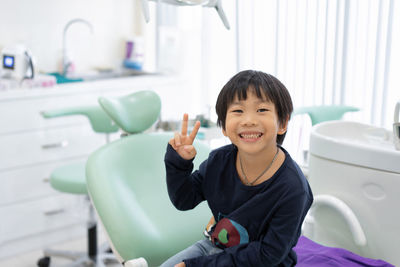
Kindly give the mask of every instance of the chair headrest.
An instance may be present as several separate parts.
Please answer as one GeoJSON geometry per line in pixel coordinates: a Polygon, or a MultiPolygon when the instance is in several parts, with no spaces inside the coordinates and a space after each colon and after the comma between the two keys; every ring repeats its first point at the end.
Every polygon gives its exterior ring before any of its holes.
{"type": "Polygon", "coordinates": [[[154,91],[140,91],[121,97],[100,97],[98,101],[100,105],[116,124],[125,132],[131,134],[143,132],[148,129],[156,122],[159,117],[161,109],[161,99],[154,91]]]}
{"type": "Polygon", "coordinates": [[[307,114],[309,115],[311,119],[312,125],[314,125],[321,122],[333,120],[340,120],[346,112],[355,112],[360,110],[359,108],[350,106],[338,105],[323,105],[319,106],[310,106],[295,108],[292,115],[307,114]]]}

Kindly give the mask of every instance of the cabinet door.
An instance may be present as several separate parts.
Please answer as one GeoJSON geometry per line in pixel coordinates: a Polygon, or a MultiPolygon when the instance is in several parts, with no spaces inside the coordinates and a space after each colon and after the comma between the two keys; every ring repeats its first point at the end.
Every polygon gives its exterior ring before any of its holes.
{"type": "Polygon", "coordinates": [[[10,135],[5,135],[0,138],[0,170],[4,170],[18,167],[22,167],[34,164],[43,163],[86,156],[104,144],[105,144],[105,134],[95,134],[89,125],[75,126],[31,132],[27,132],[10,135]]]}
{"type": "Polygon", "coordinates": [[[49,182],[50,175],[57,167],[74,162],[80,162],[86,160],[86,157],[82,157],[74,160],[65,160],[57,162],[37,165],[14,169],[7,171],[0,172],[0,207],[13,204],[36,200],[42,197],[48,197],[57,194],[57,191],[52,188],[49,182]]]}
{"type": "Polygon", "coordinates": [[[0,207],[1,220],[0,221],[0,244],[3,243],[28,236],[48,232],[60,230],[62,228],[78,224],[83,224],[87,217],[87,213],[85,211],[85,205],[79,204],[83,196],[59,193],[55,196],[51,196],[46,198],[42,198],[37,200],[0,207]]]}

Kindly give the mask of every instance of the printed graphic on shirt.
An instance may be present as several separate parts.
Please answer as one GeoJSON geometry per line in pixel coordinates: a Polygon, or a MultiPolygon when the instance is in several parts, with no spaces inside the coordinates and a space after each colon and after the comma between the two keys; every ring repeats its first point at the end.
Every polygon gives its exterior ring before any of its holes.
{"type": "Polygon", "coordinates": [[[249,242],[249,238],[247,230],[242,226],[238,223],[234,221],[227,218],[223,218],[216,224],[211,235],[211,240],[217,247],[221,247],[223,248],[235,246],[241,244],[245,244],[249,242]]]}

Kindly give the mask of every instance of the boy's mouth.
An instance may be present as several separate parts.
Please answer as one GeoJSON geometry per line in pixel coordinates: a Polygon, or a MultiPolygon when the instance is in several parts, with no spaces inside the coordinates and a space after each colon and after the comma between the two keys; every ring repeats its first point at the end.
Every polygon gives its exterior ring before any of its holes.
{"type": "Polygon", "coordinates": [[[239,133],[239,137],[243,139],[250,139],[248,140],[254,139],[252,140],[260,138],[263,134],[264,133],[258,132],[253,132],[251,133],[239,133]]]}

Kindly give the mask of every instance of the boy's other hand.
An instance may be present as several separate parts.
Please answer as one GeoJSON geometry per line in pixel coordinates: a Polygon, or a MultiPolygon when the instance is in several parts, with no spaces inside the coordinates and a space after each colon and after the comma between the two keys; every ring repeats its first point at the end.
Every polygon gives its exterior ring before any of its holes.
{"type": "Polygon", "coordinates": [[[214,216],[212,216],[206,227],[206,231],[208,232],[210,231],[212,226],[216,223],[215,220],[214,216]]]}
{"type": "Polygon", "coordinates": [[[182,127],[181,132],[175,132],[174,137],[175,138],[170,139],[169,143],[177,152],[182,158],[188,160],[193,159],[196,155],[197,154],[196,150],[193,145],[194,140],[200,127],[200,122],[196,121],[192,131],[189,135],[187,134],[188,130],[188,114],[185,113],[183,116],[182,127]]]}
{"type": "Polygon", "coordinates": [[[177,264],[173,267],[185,267],[186,266],[184,262],[182,262],[177,264]]]}

